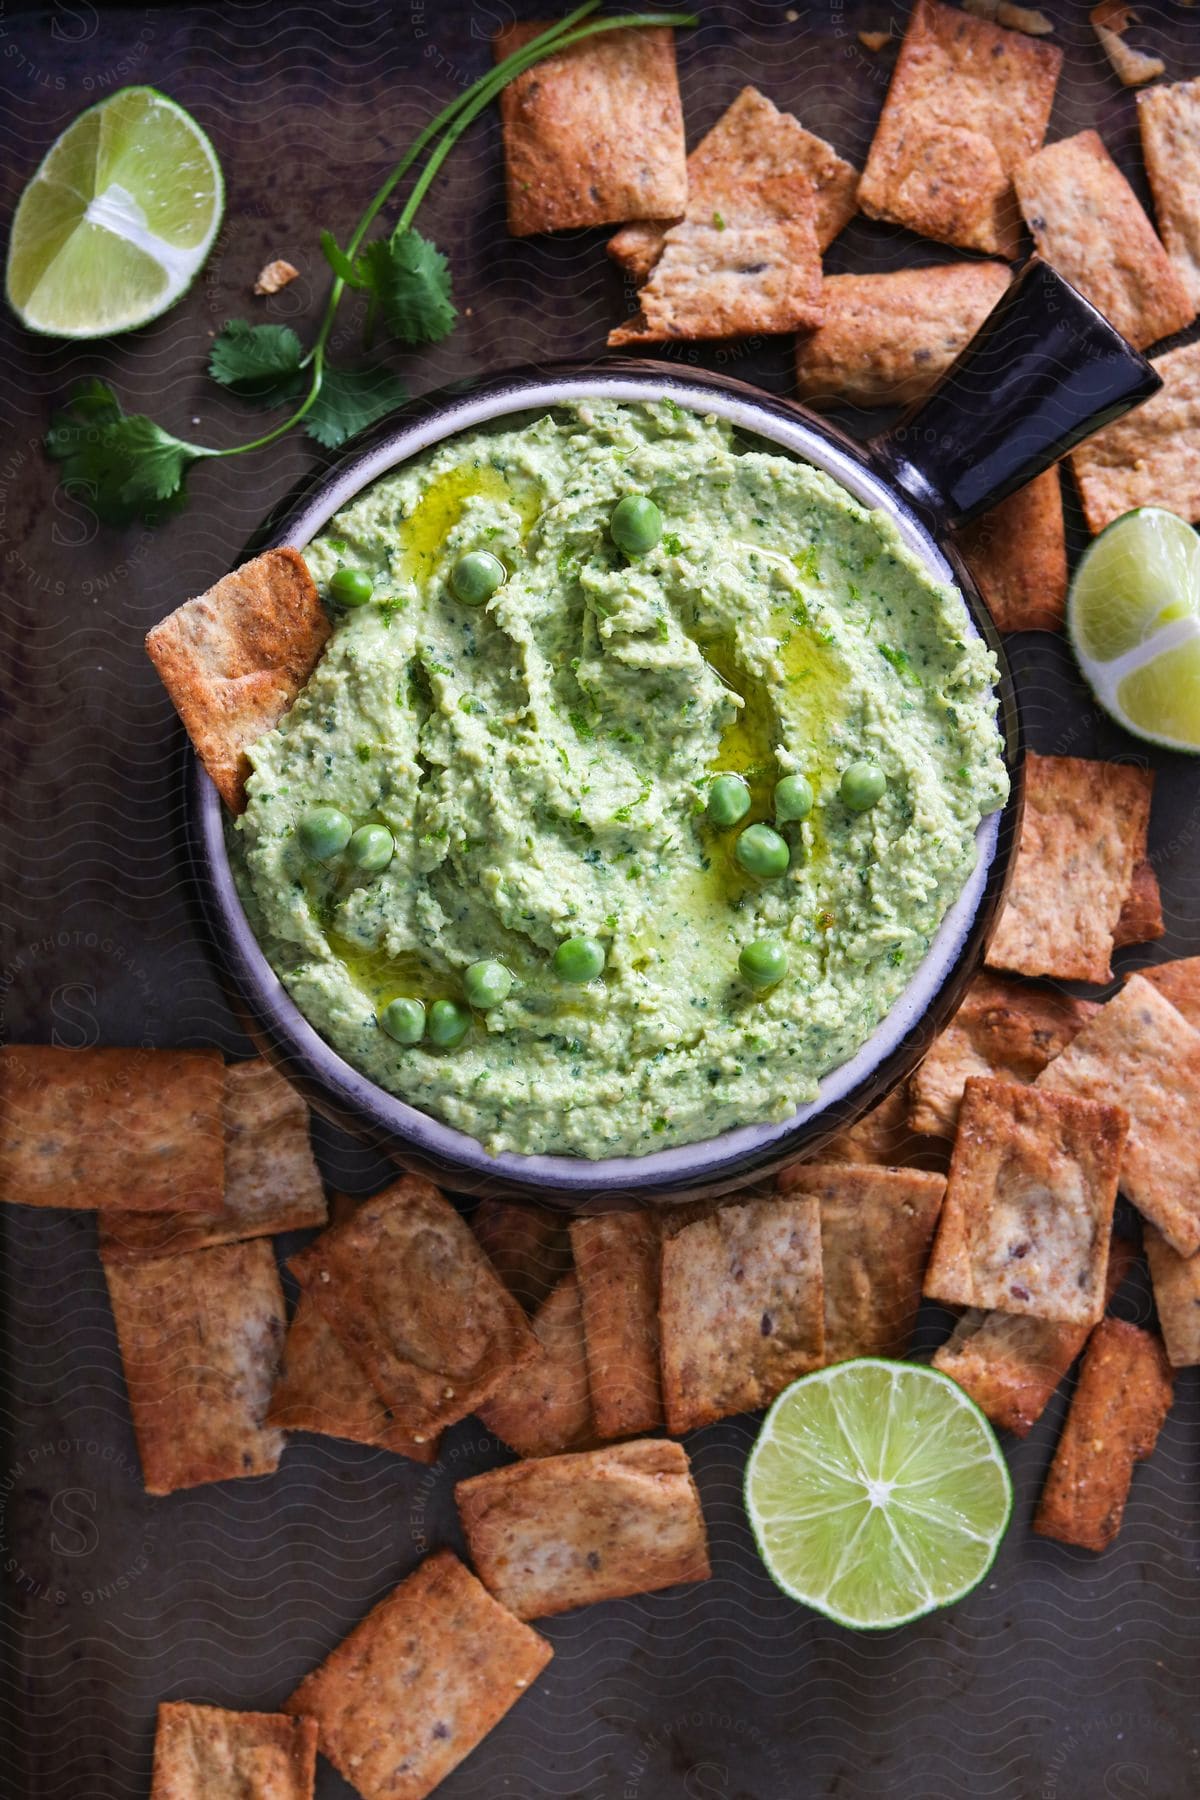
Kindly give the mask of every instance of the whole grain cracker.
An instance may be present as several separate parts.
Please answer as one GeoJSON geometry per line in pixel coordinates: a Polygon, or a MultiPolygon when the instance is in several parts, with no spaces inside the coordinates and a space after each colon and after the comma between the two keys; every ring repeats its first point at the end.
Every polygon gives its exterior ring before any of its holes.
{"type": "Polygon", "coordinates": [[[887,1167],[917,1167],[943,1173],[948,1159],[944,1144],[937,1140],[916,1134],[910,1122],[910,1093],[908,1081],[901,1081],[879,1102],[851,1124],[839,1130],[793,1168],[801,1168],[806,1162],[856,1164],[887,1167]]]}
{"type": "Polygon", "coordinates": [[[1200,1030],[1200,956],[1180,959],[1140,969],[1134,972],[1147,981],[1169,1000],[1193,1027],[1200,1030]]]}
{"type": "Polygon", "coordinates": [[[603,1439],[634,1435],[655,1429],[663,1424],[658,1315],[662,1229],[649,1213],[608,1213],[571,1222],[570,1237],[580,1288],[592,1409],[597,1436],[603,1439]]]}
{"type": "Polygon", "coordinates": [[[1143,857],[1134,864],[1130,887],[1114,930],[1114,947],[1119,948],[1128,944],[1154,941],[1165,935],[1166,929],[1162,908],[1161,891],[1154,869],[1148,858],[1143,857]]]}
{"type": "Polygon", "coordinates": [[[1192,80],[1153,88],[1137,95],[1138,117],[1143,153],[1160,234],[1194,310],[1200,308],[1200,76],[1192,80]]]}
{"type": "Polygon", "coordinates": [[[470,1224],[501,1280],[529,1313],[534,1311],[572,1266],[566,1216],[546,1208],[483,1198],[471,1216],[470,1224]]]}
{"type": "Polygon", "coordinates": [[[1200,520],[1200,341],[1152,359],[1152,365],[1163,380],[1163,389],[1133,411],[1090,437],[1071,454],[1071,464],[1079,489],[1088,529],[1095,534],[1125,512],[1144,505],[1159,505],[1195,523],[1200,520]]]}
{"type": "Polygon", "coordinates": [[[458,1483],[454,1493],[472,1561],[492,1595],[520,1619],[545,1617],[585,1605],[706,1579],[711,1575],[703,1514],[687,1456],[680,1445],[655,1438],[608,1446],[585,1453],[512,1464],[458,1483]]]}
{"type": "Polygon", "coordinates": [[[1031,630],[1059,631],[1062,625],[1067,586],[1067,566],[1063,502],[1059,470],[1054,466],[958,532],[958,545],[999,631],[1004,633],[1031,630]]]}
{"type": "Polygon", "coordinates": [[[552,1645],[498,1604],[450,1550],[433,1553],[353,1630],[300,1685],[284,1705],[284,1712],[317,1719],[321,1752],[365,1800],[424,1800],[503,1718],[553,1657],[552,1645]]]}
{"type": "Polygon", "coordinates": [[[318,1729],[314,1719],[266,1713],[231,1711],[211,1706],[179,1702],[159,1703],[150,1800],[313,1800],[318,1729]]]}
{"type": "Polygon", "coordinates": [[[1182,1258],[1154,1226],[1147,1224],[1144,1230],[1144,1243],[1159,1321],[1169,1361],[1174,1368],[1200,1365],[1200,1255],[1182,1258]]]}
{"type": "Polygon", "coordinates": [[[1036,1316],[1054,1322],[1089,1324],[1101,1317],[1118,1172],[1129,1121],[1122,1109],[1093,1100],[992,1079],[972,1078],[965,1085],[944,1205],[923,1288],[926,1296],[943,1302],[1036,1316]]]}
{"type": "Polygon", "coordinates": [[[594,1440],[582,1305],[578,1279],[573,1271],[563,1276],[533,1317],[532,1328],[539,1347],[536,1357],[509,1376],[498,1392],[478,1410],[485,1427],[521,1456],[532,1457],[578,1448],[594,1440]]]}

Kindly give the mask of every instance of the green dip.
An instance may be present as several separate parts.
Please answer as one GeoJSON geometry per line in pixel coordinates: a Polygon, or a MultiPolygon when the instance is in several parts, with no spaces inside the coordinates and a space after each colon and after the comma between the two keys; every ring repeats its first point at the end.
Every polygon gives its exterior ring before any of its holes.
{"type": "Polygon", "coordinates": [[[248,808],[238,823],[242,891],[264,950],[302,1011],[349,1062],[382,1086],[498,1151],[632,1155],[712,1137],[735,1126],[787,1118],[869,1035],[905,987],[975,862],[975,828],[1008,794],[993,697],[994,657],[970,629],[962,596],[932,579],[884,518],[808,465],[742,445],[723,423],[674,408],[590,403],[505,430],[455,437],[378,482],[343,511],[304,554],[324,595],[339,569],[369,574],[372,597],[340,612],[324,657],[288,717],[253,749],[248,808]],[[385,868],[356,868],[352,849],[313,854],[329,817],[298,830],[316,807],[336,809],[348,827],[385,826],[395,848],[385,868]],[[617,503],[631,493],[655,502],[662,536],[646,551],[619,550],[608,529],[617,503]],[[391,1000],[453,1001],[460,1010],[436,1009],[438,1042],[397,1043],[379,1021],[391,1000]],[[508,576],[485,603],[463,604],[449,583],[460,557],[486,550],[508,576]],[[743,778],[750,807],[727,782],[706,811],[709,786],[722,774],[743,778]],[[503,966],[467,983],[466,971],[481,961],[503,966]]]}

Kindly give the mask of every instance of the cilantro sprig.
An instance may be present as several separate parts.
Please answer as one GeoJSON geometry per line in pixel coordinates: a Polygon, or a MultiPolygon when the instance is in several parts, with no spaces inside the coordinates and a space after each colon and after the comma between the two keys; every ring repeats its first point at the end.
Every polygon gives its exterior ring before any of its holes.
{"type": "Polygon", "coordinates": [[[509,82],[549,55],[602,32],[641,27],[695,25],[693,14],[640,12],[607,19],[591,19],[602,0],[589,0],[496,65],[432,119],[388,175],[342,246],[329,230],[319,240],[333,277],[322,321],[310,349],[290,327],[231,319],[213,342],[207,368],[214,382],[258,407],[291,409],[282,421],[249,441],[221,449],[177,438],[143,414],[126,414],[112,389],[96,379],[81,384],[54,418],[44,444],[48,455],[59,464],[61,485],[81,489],[103,522],[122,525],[140,517],[153,524],[186,501],[186,473],[194,464],[262,449],[299,427],[324,448],[334,448],[402,403],[407,396],[403,381],[384,364],[342,370],[329,363],[329,345],[338,308],[348,291],[366,299],[365,339],[369,346],[378,329],[408,348],[439,342],[453,330],[457,316],[447,258],[414,228],[414,218],[440,168],[464,132],[509,82]],[[378,217],[403,179],[429,153],[393,228],[385,235],[370,236],[378,217]]]}

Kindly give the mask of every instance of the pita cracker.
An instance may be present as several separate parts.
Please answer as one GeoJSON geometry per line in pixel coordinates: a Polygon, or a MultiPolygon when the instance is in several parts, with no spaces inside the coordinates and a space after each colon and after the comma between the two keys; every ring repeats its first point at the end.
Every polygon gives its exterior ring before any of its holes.
{"type": "Polygon", "coordinates": [[[1200,1255],[1184,1258],[1178,1255],[1153,1225],[1145,1225],[1144,1243],[1160,1325],[1169,1361],[1174,1368],[1200,1365],[1200,1255]]]}
{"type": "Polygon", "coordinates": [[[705,1523],[688,1459],[682,1446],[656,1438],[609,1446],[584,1453],[513,1464],[458,1483],[454,1492],[471,1559],[490,1593],[520,1619],[541,1618],[586,1605],[709,1578],[710,1574],[705,1523]]]}
{"type": "Polygon", "coordinates": [[[850,1125],[840,1130],[794,1168],[804,1167],[804,1162],[837,1163],[891,1167],[917,1167],[943,1171],[947,1160],[945,1146],[939,1141],[920,1136],[913,1130],[909,1117],[910,1103],[908,1082],[901,1082],[876,1105],[850,1125]]]}
{"type": "Polygon", "coordinates": [[[315,1720],[267,1713],[229,1711],[216,1707],[175,1702],[159,1703],[150,1800],[313,1800],[318,1730],[315,1720]]]}
{"type": "MultiPolygon", "coordinates": [[[[1051,1322],[1036,1317],[970,1308],[961,1316],[950,1339],[933,1355],[933,1366],[957,1381],[996,1426],[1025,1438],[1041,1415],[1087,1341],[1089,1326],[1051,1322]]],[[[1130,1241],[1114,1237],[1111,1241],[1106,1276],[1106,1304],[1119,1289],[1136,1257],[1130,1241]]]]}
{"type": "Polygon", "coordinates": [[[678,1232],[663,1244],[660,1314],[663,1381],[668,1430],[678,1435],[721,1418],[767,1405],[791,1380],[823,1364],[824,1340],[820,1208],[816,1198],[801,1196],[728,1206],[678,1232]]]}
{"type": "Polygon", "coordinates": [[[220,1208],[224,1178],[223,1067],[220,1052],[106,1048],[72,1050],[40,1046],[8,1046],[0,1051],[0,1201],[80,1210],[208,1213],[220,1208]]]}
{"type": "Polygon", "coordinates": [[[1145,164],[1152,193],[1159,232],[1176,271],[1187,292],[1193,310],[1200,309],[1200,78],[1157,87],[1137,95],[1138,120],[1145,164]]]}
{"type": "Polygon", "coordinates": [[[245,782],[251,770],[245,752],[277,725],[291,707],[315,668],[331,628],[306,565],[298,550],[287,547],[266,552],[240,567],[202,595],[181,605],[148,634],[145,646],[205,768],[231,811],[239,814],[245,807],[245,782]]]}
{"type": "Polygon", "coordinates": [[[495,1392],[509,1374],[536,1354],[537,1345],[520,1305],[503,1286],[461,1215],[428,1181],[410,1175],[360,1205],[352,1216],[326,1233],[288,1262],[304,1292],[312,1297],[343,1346],[364,1371],[405,1437],[419,1443],[473,1410],[495,1392]]]}
{"type": "Polygon", "coordinates": [[[175,1214],[102,1215],[98,1225],[101,1250],[112,1256],[167,1254],[325,1224],[328,1215],[322,1181],[309,1142],[309,1113],[304,1100],[265,1058],[226,1066],[224,1080],[225,1171],[223,1205],[211,1215],[175,1214]]]}
{"type": "Polygon", "coordinates": [[[1135,974],[1036,1080],[1038,1090],[1093,1099],[1114,1095],[1129,1115],[1130,1129],[1120,1168],[1120,1187],[1142,1215],[1156,1225],[1178,1253],[1189,1257],[1200,1248],[1200,1046],[1200,1034],[1150,982],[1135,974]]]}
{"type": "MultiPolygon", "coordinates": [[[[687,207],[695,218],[709,216],[724,195],[773,177],[801,177],[807,191],[802,198],[801,211],[812,216],[819,250],[823,251],[855,213],[858,172],[822,139],[805,129],[794,116],[779,109],[753,86],[746,86],[687,158],[687,207]]],[[[640,284],[645,282],[661,255],[670,220],[644,220],[626,226],[608,241],[608,253],[640,284]]]]}
{"type": "Polygon", "coordinates": [[[1034,1316],[1057,1323],[1091,1324],[1101,1316],[1118,1170],[1128,1127],[1126,1113],[1093,1100],[990,1079],[972,1078],[966,1082],[941,1220],[924,1282],[925,1296],[944,1302],[1034,1316]]]}
{"type": "MultiPolygon", "coordinates": [[[[609,31],[550,56],[505,86],[499,97],[506,170],[508,229],[513,236],[683,214],[687,201],[686,151],[672,30],[662,28],[609,31]]],[[[497,63],[546,30],[547,20],[507,24],[493,39],[497,63]]]]}
{"type": "Polygon", "coordinates": [[[1009,284],[1010,272],[1004,263],[966,262],[873,274],[844,274],[825,277],[820,294],[825,316],[817,329],[797,339],[796,380],[799,397],[813,404],[848,403],[866,406],[912,404],[928,395],[992,310],[1009,284]]]}
{"type": "Polygon", "coordinates": [[[1164,383],[1163,389],[1119,421],[1094,434],[1070,454],[1071,465],[1079,488],[1088,529],[1095,534],[1124,512],[1145,505],[1158,505],[1176,512],[1194,524],[1200,521],[1200,341],[1151,360],[1164,383]]]}
{"type": "Polygon", "coordinates": [[[479,1202],[469,1222],[502,1282],[529,1313],[535,1311],[564,1274],[572,1267],[566,1216],[548,1209],[485,1198],[479,1202]]]}
{"type": "Polygon", "coordinates": [[[284,1337],[286,1309],[270,1241],[258,1239],[189,1253],[129,1262],[103,1258],[146,1491],[157,1496],[202,1484],[272,1472],[278,1465],[284,1437],[265,1422],[284,1337]]]}
{"type": "Polygon", "coordinates": [[[1114,947],[1119,948],[1129,944],[1154,941],[1165,935],[1166,928],[1162,910],[1161,892],[1156,874],[1148,858],[1143,855],[1134,865],[1130,887],[1114,930],[1114,947]]]}
{"type": "Polygon", "coordinates": [[[1095,1004],[1053,990],[981,973],[972,981],[951,1023],[937,1038],[911,1079],[913,1129],[953,1140],[963,1089],[967,1078],[992,1076],[1028,1084],[1073,1038],[1097,1009],[1095,1004]]]}
{"type": "Polygon", "coordinates": [[[1143,348],[1189,325],[1196,309],[1133,190],[1092,129],[1045,146],[1016,169],[1014,180],[1022,211],[1041,255],[1084,295],[1135,347],[1143,348]]]}
{"type": "Polygon", "coordinates": [[[1156,988],[1183,1016],[1195,1028],[1200,1030],[1200,956],[1180,959],[1139,969],[1135,973],[1156,988]]]}
{"type": "Polygon", "coordinates": [[[1151,1455],[1173,1398],[1172,1374],[1161,1343],[1155,1335],[1120,1320],[1106,1317],[1091,1335],[1068,1415],[1032,1524],[1038,1534],[1098,1552],[1104,1550],[1118,1535],[1136,1464],[1151,1455]]]}
{"type": "Polygon", "coordinates": [[[573,1271],[562,1277],[532,1319],[532,1329],[539,1346],[537,1355],[508,1378],[500,1389],[477,1413],[486,1427],[522,1457],[534,1457],[577,1448],[594,1441],[583,1318],[578,1279],[573,1271]]]}
{"type": "Polygon", "coordinates": [[[432,1554],[349,1634],[284,1704],[284,1712],[317,1719],[320,1751],[364,1800],[423,1800],[495,1727],[552,1659],[552,1646],[498,1603],[449,1550],[432,1554]]]}
{"type": "Polygon", "coordinates": [[[863,1355],[902,1356],[908,1351],[921,1298],[923,1276],[946,1185],[941,1175],[908,1169],[809,1164],[796,1166],[780,1175],[780,1193],[812,1195],[819,1201],[824,1295],[824,1359],[827,1365],[863,1355]]]}
{"type": "Polygon", "coordinates": [[[1067,563],[1061,479],[1056,467],[1049,469],[958,533],[959,547],[999,631],[1003,633],[1031,630],[1057,631],[1061,629],[1067,591],[1067,563]]]}
{"type": "Polygon", "coordinates": [[[603,1439],[634,1435],[659,1428],[663,1422],[659,1351],[658,1309],[662,1228],[649,1213],[612,1213],[572,1221],[570,1235],[581,1297],[591,1401],[596,1434],[603,1439]]]}
{"type": "Polygon", "coordinates": [[[1031,752],[1026,759],[1025,806],[1014,872],[1008,896],[986,956],[988,967],[1024,974],[1104,983],[1111,979],[1111,958],[1115,930],[1129,891],[1140,846],[1145,844],[1154,772],[1127,765],[1064,757],[1042,757],[1031,752]]]}
{"type": "Polygon", "coordinates": [[[888,220],[943,242],[1013,258],[1020,249],[1020,222],[1012,186],[1012,171],[1042,145],[1062,62],[1062,51],[931,0],[916,0],[860,185],[859,204],[872,217],[888,220]]]}

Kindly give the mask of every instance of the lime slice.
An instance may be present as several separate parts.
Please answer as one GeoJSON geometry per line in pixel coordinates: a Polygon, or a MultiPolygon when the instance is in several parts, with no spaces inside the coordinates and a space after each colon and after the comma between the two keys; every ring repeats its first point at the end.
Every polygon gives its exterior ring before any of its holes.
{"type": "Polygon", "coordinates": [[[1008,1470],[991,1426],[973,1401],[949,1377],[922,1365],[866,1357],[821,1370],[792,1384],[771,1406],[747,1465],[744,1497],[760,1553],[772,1577],[784,1592],[847,1627],[893,1627],[963,1598],[987,1575],[1011,1515],[1012,1491],[1008,1470]]]}
{"type": "Polygon", "coordinates": [[[1200,540],[1188,522],[1163,508],[1147,507],[1128,512],[1108,526],[1088,548],[1076,572],[1067,601],[1067,626],[1080,667],[1099,702],[1133,734],[1165,747],[1200,753],[1200,540]]]}
{"type": "Polygon", "coordinates": [[[225,194],[220,166],[209,139],[185,110],[152,88],[134,86],[115,93],[78,117],[56,141],[21,196],[13,223],[7,266],[7,296],[24,324],[36,331],[69,338],[91,338],[129,330],[160,315],[186,291],[205,260],[221,221],[225,194]]]}

